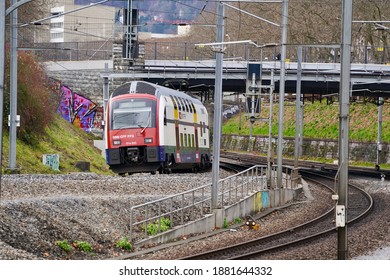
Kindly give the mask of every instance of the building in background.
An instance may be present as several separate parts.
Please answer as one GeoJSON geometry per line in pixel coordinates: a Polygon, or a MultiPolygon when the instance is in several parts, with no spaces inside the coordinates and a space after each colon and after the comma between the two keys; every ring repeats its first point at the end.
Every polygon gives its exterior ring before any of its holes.
{"type": "MultiPolygon", "coordinates": [[[[50,27],[48,37],[44,36],[52,43],[65,42],[79,42],[108,40],[112,40],[114,35],[115,23],[115,7],[112,7],[104,5],[97,5],[91,7],[57,17],[49,20],[50,27]]],[[[56,15],[75,10],[85,6],[83,5],[75,5],[75,0],[53,0],[49,5],[49,15],[56,15]]]]}
{"type": "MultiPolygon", "coordinates": [[[[74,0],[47,0],[46,12],[38,18],[31,19],[32,23],[37,20],[38,24],[31,23],[24,27],[19,29],[19,40],[18,45],[20,50],[28,50],[35,54],[40,61],[75,60],[91,60],[112,59],[113,43],[115,36],[122,36],[122,31],[123,27],[116,17],[119,8],[106,5],[98,5],[94,6],[84,5],[76,5],[74,0]],[[57,17],[50,17],[60,15],[57,17]]],[[[95,3],[98,1],[91,1],[88,3],[95,3]]]]}
{"type": "MultiPolygon", "coordinates": [[[[183,23],[182,19],[172,20],[161,20],[140,24],[138,20],[141,16],[137,6],[133,7],[137,21],[133,19],[132,28],[127,28],[126,22],[127,1],[111,1],[94,6],[88,4],[100,2],[90,0],[86,1],[74,0],[48,0],[47,11],[43,17],[48,19],[44,21],[40,21],[38,25],[31,24],[25,27],[19,34],[22,39],[19,43],[19,48],[31,50],[36,54],[39,60],[43,61],[54,60],[97,60],[118,58],[130,61],[139,57],[138,53],[144,51],[144,43],[151,39],[162,39],[185,36],[189,30],[189,26],[183,23]],[[156,34],[152,33],[140,34],[140,28],[149,25],[161,24],[167,26],[173,26],[177,29],[175,33],[156,34]],[[120,3],[122,6],[113,6],[114,3],[120,3]],[[58,17],[49,18],[57,15],[58,17]]],[[[144,7],[143,14],[149,11],[149,6],[144,7]]],[[[152,1],[146,3],[142,1],[140,3],[146,4],[155,3],[152,1]]],[[[40,17],[33,20],[41,20],[40,17]]]]}

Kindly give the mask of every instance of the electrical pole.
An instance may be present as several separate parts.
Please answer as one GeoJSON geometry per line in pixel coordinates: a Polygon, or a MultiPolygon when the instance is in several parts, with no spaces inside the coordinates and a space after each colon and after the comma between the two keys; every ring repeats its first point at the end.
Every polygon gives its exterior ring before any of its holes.
{"type": "Polygon", "coordinates": [[[269,119],[269,130],[268,141],[267,162],[267,184],[271,189],[273,188],[272,163],[272,152],[273,148],[272,139],[272,121],[273,109],[273,105],[274,77],[274,69],[271,69],[271,78],[269,90],[269,119]]]}
{"type": "Polygon", "coordinates": [[[126,31],[125,35],[126,39],[125,44],[125,58],[129,59],[133,58],[131,54],[131,50],[132,46],[131,47],[132,41],[131,42],[132,32],[132,25],[133,21],[132,16],[133,15],[132,10],[133,8],[132,3],[133,5],[132,0],[128,0],[127,7],[127,11],[126,20],[125,25],[126,23],[126,31]]]}
{"type": "Polygon", "coordinates": [[[338,237],[338,260],[345,260],[348,254],[347,233],[347,207],[348,185],[348,165],[349,155],[348,150],[349,146],[349,109],[350,87],[350,74],[351,64],[350,60],[351,52],[351,40],[352,34],[351,30],[352,26],[352,0],[343,0],[342,20],[341,65],[339,102],[340,106],[339,121],[339,170],[338,193],[338,199],[336,207],[336,222],[338,237]]]}
{"type": "MultiPolygon", "coordinates": [[[[300,138],[302,137],[301,132],[301,126],[303,126],[303,123],[301,123],[302,118],[301,117],[301,87],[302,65],[302,48],[300,45],[298,48],[297,76],[296,87],[296,115],[295,136],[294,158],[294,168],[298,168],[298,161],[300,154],[300,145],[301,141],[300,138]]],[[[298,176],[298,172],[299,171],[295,170],[296,174],[295,173],[296,178],[298,176]]]]}
{"type": "Polygon", "coordinates": [[[251,88],[252,86],[251,93],[251,100],[250,105],[251,103],[250,113],[251,111],[250,118],[250,136],[249,141],[253,140],[252,139],[253,131],[253,125],[255,121],[255,107],[256,99],[255,101],[256,91],[256,73],[252,73],[252,83],[251,88]]]}
{"type": "Polygon", "coordinates": [[[382,137],[382,115],[383,101],[383,97],[379,97],[378,100],[378,126],[377,145],[377,165],[379,169],[380,161],[380,156],[382,149],[381,139],[382,137]]]}
{"type": "Polygon", "coordinates": [[[109,88],[108,73],[109,75],[108,63],[105,63],[104,75],[103,80],[104,78],[103,87],[103,140],[106,140],[105,133],[105,129],[107,124],[104,122],[106,121],[107,107],[109,96],[109,88]]]}
{"type": "MultiPolygon", "coordinates": [[[[18,60],[17,50],[18,40],[18,30],[17,26],[18,22],[18,10],[16,9],[10,13],[11,19],[10,46],[10,104],[9,127],[9,154],[8,169],[12,171],[16,170],[16,132],[18,124],[17,115],[17,84],[18,60]]],[[[12,0],[12,5],[14,5],[19,1],[15,0],[12,0]]]]}
{"type": "Polygon", "coordinates": [[[212,208],[216,209],[218,205],[218,194],[219,172],[220,150],[221,133],[222,109],[222,72],[223,54],[224,24],[224,5],[219,1],[217,15],[218,15],[217,24],[217,35],[216,42],[221,43],[220,48],[216,53],[216,65],[215,69],[216,74],[215,81],[214,104],[214,120],[213,143],[213,152],[212,175],[212,191],[211,200],[212,208]]]}
{"type": "Polygon", "coordinates": [[[277,158],[277,188],[282,188],[283,176],[282,170],[283,158],[283,132],[284,110],[284,106],[285,84],[285,68],[286,54],[287,32],[287,28],[288,6],[288,0],[283,0],[282,17],[283,17],[282,24],[282,42],[281,46],[280,73],[279,96],[279,106],[278,135],[277,158]]]}
{"type": "Polygon", "coordinates": [[[2,157],[3,137],[3,116],[4,98],[5,76],[5,22],[6,8],[5,1],[0,1],[0,194],[1,192],[1,187],[2,165],[2,157]]]}

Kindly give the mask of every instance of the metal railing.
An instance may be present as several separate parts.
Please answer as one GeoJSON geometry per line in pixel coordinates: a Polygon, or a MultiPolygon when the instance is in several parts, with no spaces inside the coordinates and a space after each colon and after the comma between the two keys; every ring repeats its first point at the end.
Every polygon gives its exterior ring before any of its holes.
{"type": "MultiPolygon", "coordinates": [[[[113,59],[113,41],[96,41],[94,42],[75,42],[53,43],[38,43],[31,45],[18,47],[22,49],[26,47],[34,52],[38,57],[40,61],[72,60],[76,61],[81,60],[113,59]]],[[[140,42],[143,51],[142,56],[145,60],[186,60],[190,61],[215,60],[215,52],[209,47],[203,47],[195,46],[199,42],[140,42]]],[[[276,60],[280,51],[280,46],[275,46],[263,48],[258,48],[250,44],[235,44],[233,45],[227,45],[224,54],[224,60],[251,61],[272,61],[276,60]]],[[[390,46],[353,45],[352,48],[351,63],[372,64],[386,64],[390,62],[390,46]]],[[[309,46],[303,46],[303,51],[302,62],[315,63],[340,63],[340,49],[336,48],[309,46]]],[[[288,62],[297,62],[297,51],[298,45],[288,45],[286,50],[288,62]]]]}
{"type": "Polygon", "coordinates": [[[75,42],[53,43],[44,43],[26,44],[19,46],[19,50],[26,50],[30,51],[35,54],[39,61],[73,61],[96,60],[107,60],[112,59],[113,51],[113,45],[111,41],[90,41],[86,42],[75,42]]]}
{"type": "MultiPolygon", "coordinates": [[[[180,193],[137,205],[132,207],[130,212],[130,228],[129,237],[132,242],[146,238],[151,235],[163,232],[163,221],[168,219],[170,228],[190,222],[201,218],[208,214],[212,213],[211,203],[211,192],[212,184],[210,183],[181,193],[180,193]],[[148,231],[153,225],[154,233],[148,231]]],[[[236,203],[253,193],[269,189],[269,183],[266,176],[268,167],[257,165],[234,175],[219,180],[217,204],[219,209],[236,203]]],[[[286,168],[287,173],[284,174],[283,188],[292,188],[297,185],[292,180],[296,180],[293,175],[294,169],[286,168]]],[[[271,174],[276,175],[276,166],[273,166],[271,174]]],[[[272,176],[273,183],[274,187],[276,184],[276,178],[272,176]]]]}
{"type": "MultiPolygon", "coordinates": [[[[211,48],[203,47],[196,47],[196,43],[158,42],[147,42],[142,43],[145,48],[145,53],[144,58],[147,60],[187,60],[191,61],[215,59],[215,53],[211,48]]],[[[258,48],[250,44],[242,44],[238,45],[227,45],[224,54],[224,60],[252,61],[271,61],[276,60],[280,51],[280,46],[276,46],[264,48],[258,48]]],[[[351,63],[372,64],[385,64],[390,62],[390,48],[389,46],[353,45],[352,50],[351,63]]],[[[303,53],[302,60],[309,63],[340,63],[340,49],[336,48],[309,46],[302,46],[303,53]]],[[[297,51],[298,45],[290,45],[286,47],[288,61],[297,62],[297,51]]]]}

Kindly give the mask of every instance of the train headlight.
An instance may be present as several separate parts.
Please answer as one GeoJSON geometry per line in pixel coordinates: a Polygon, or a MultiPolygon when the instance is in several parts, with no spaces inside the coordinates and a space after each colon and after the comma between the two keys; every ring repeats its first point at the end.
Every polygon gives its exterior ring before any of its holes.
{"type": "Polygon", "coordinates": [[[144,138],[144,143],[147,144],[153,143],[153,138],[144,138]]]}
{"type": "Polygon", "coordinates": [[[115,145],[121,145],[121,140],[114,140],[113,143],[115,145]]]}

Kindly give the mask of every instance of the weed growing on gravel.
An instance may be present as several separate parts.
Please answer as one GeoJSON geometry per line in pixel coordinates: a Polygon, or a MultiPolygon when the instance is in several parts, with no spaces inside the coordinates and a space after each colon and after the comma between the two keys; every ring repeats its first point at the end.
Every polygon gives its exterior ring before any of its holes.
{"type": "Polygon", "coordinates": [[[235,218],[234,220],[234,224],[238,224],[242,223],[242,219],[238,217],[239,218],[235,218]]]}
{"type": "Polygon", "coordinates": [[[71,251],[73,248],[68,242],[67,240],[64,240],[60,241],[56,241],[56,245],[60,247],[62,249],[67,252],[71,251]]]}
{"type": "Polygon", "coordinates": [[[169,230],[171,226],[171,222],[170,219],[166,218],[160,218],[159,222],[158,219],[155,223],[149,223],[147,226],[146,230],[148,235],[156,235],[160,232],[162,232],[169,230]],[[159,230],[159,224],[160,222],[160,231],[159,230]]]}
{"type": "Polygon", "coordinates": [[[229,227],[229,223],[228,223],[226,218],[224,218],[223,224],[223,228],[225,228],[225,229],[229,227]]]}
{"type": "Polygon", "coordinates": [[[76,247],[85,252],[91,252],[93,249],[90,243],[83,241],[75,241],[75,247],[76,247]]]}
{"type": "Polygon", "coordinates": [[[117,241],[116,246],[118,248],[120,248],[126,250],[131,250],[133,246],[132,245],[130,241],[129,243],[128,237],[125,237],[117,241]]]}

